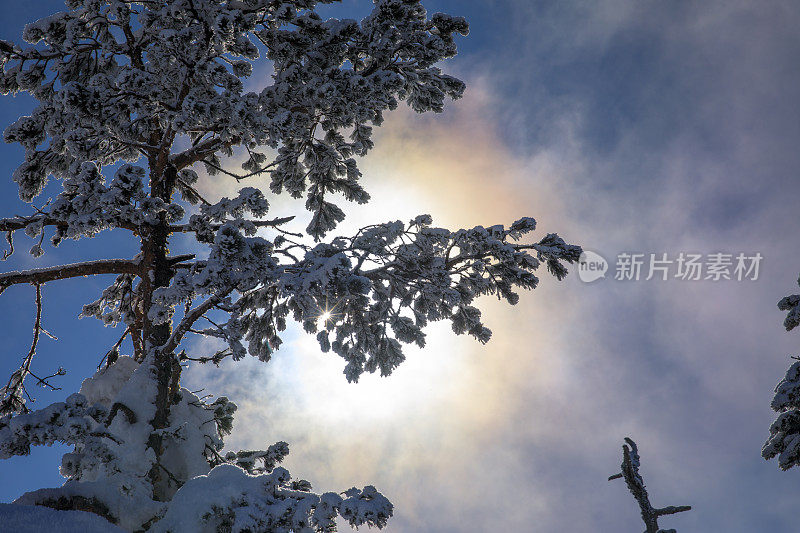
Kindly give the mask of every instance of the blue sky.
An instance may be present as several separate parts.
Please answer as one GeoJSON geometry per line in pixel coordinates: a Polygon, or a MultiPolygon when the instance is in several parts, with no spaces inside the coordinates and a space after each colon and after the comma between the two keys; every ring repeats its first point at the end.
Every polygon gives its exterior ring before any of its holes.
{"type": "MultiPolygon", "coordinates": [[[[431,213],[439,224],[454,226],[507,223],[522,215],[536,216],[542,232],[555,231],[612,261],[609,277],[586,285],[572,273],[562,284],[547,278],[513,310],[487,300],[485,314],[496,337],[484,347],[435,327],[427,350],[413,353],[391,378],[346,385],[339,360],[316,352],[311,341],[297,333],[269,366],[250,361],[218,371],[191,370],[187,380],[214,393],[225,393],[241,406],[232,446],[253,447],[283,439],[292,445],[289,469],[325,490],[373,483],[393,500],[398,510],[389,532],[503,531],[641,531],[637,508],[621,483],[605,481],[619,467],[622,438],[630,435],[640,444],[646,481],[655,505],[690,504],[695,508],[662,523],[682,531],[795,531],[800,478],[759,457],[769,424],[771,391],[796,353],[797,339],[783,331],[776,300],[796,290],[800,259],[798,168],[800,164],[800,62],[800,6],[792,2],[550,2],[461,0],[425,3],[430,10],[465,15],[471,23],[471,36],[460,40],[460,55],[446,67],[469,84],[467,95],[440,116],[416,116],[402,109],[383,126],[374,153],[364,162],[365,184],[375,199],[372,205],[353,211],[350,224],[431,213]],[[619,252],[664,253],[760,252],[764,257],[758,281],[613,281],[613,261],[619,252]]],[[[64,365],[63,392],[37,391],[40,406],[74,391],[116,339],[116,332],[75,316],[104,286],[103,280],[87,279],[45,286],[45,325],[60,341],[43,340],[35,365],[43,372],[64,365]]],[[[5,347],[0,370],[10,372],[29,347],[34,309],[31,288],[15,286],[0,297],[5,347]]],[[[48,449],[0,464],[0,501],[10,501],[25,490],[57,484],[60,449],[48,449]]],[[[105,234],[85,244],[67,243],[41,258],[43,264],[132,255],[136,243],[105,234]]],[[[4,0],[0,37],[18,39],[22,24],[60,8],[59,1],[19,3],[4,0]]],[[[9,176],[22,156],[17,146],[0,146],[0,163],[7,178],[0,205],[4,214],[26,213],[9,176]]],[[[0,121],[5,125],[32,107],[29,98],[0,99],[0,121]]],[[[325,12],[351,17],[369,9],[366,0],[347,0],[325,12]]],[[[3,267],[22,268],[34,264],[20,235],[17,254],[3,267]]],[[[229,194],[234,184],[205,183],[207,194],[229,194]]]]}

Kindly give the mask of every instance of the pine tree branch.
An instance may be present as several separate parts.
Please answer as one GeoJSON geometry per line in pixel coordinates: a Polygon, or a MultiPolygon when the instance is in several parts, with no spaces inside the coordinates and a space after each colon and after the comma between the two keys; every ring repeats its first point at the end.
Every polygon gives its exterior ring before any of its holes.
{"type": "MultiPolygon", "coordinates": [[[[251,223],[257,227],[271,227],[275,228],[294,220],[295,216],[288,216],[286,217],[282,217],[269,220],[249,220],[245,222],[251,223]]],[[[185,233],[192,232],[195,230],[188,224],[182,224],[178,225],[169,225],[169,231],[175,233],[185,233]]],[[[210,226],[214,230],[218,230],[223,224],[214,224],[210,226]]]]}
{"type": "Polygon", "coordinates": [[[15,284],[28,283],[42,284],[51,281],[83,276],[103,274],[138,274],[141,269],[139,261],[120,259],[112,259],[110,260],[101,260],[20,271],[14,271],[0,274],[0,293],[10,286],[15,284]]]}
{"type": "MultiPolygon", "coordinates": [[[[29,217],[21,216],[0,219],[0,232],[9,232],[23,229],[34,223],[40,223],[44,226],[62,226],[66,227],[68,225],[66,221],[49,217],[45,214],[37,214],[29,217]]],[[[139,228],[135,225],[121,221],[115,221],[114,224],[118,227],[136,232],[139,228]]]]}
{"type": "Polygon", "coordinates": [[[204,158],[202,159],[203,163],[223,174],[234,178],[239,181],[268,172],[272,172],[273,167],[276,167],[285,161],[298,158],[307,145],[307,142],[303,142],[298,150],[281,157],[258,169],[245,174],[238,174],[225,169],[204,158]]]}
{"type": "Polygon", "coordinates": [[[89,52],[98,50],[102,47],[96,43],[82,44],[70,49],[62,49],[60,50],[54,49],[51,45],[48,49],[42,50],[32,47],[21,49],[14,47],[10,47],[4,43],[0,50],[9,54],[11,60],[16,60],[25,61],[29,60],[40,61],[47,61],[58,58],[83,54],[89,52]]]}
{"type": "Polygon", "coordinates": [[[210,297],[201,304],[186,313],[167,341],[162,347],[163,353],[170,353],[175,350],[180,343],[184,335],[188,333],[194,323],[215,306],[224,300],[232,291],[232,289],[228,289],[210,297]]]}
{"type": "Polygon", "coordinates": [[[18,217],[0,219],[0,231],[14,231],[26,228],[28,226],[36,222],[40,222],[45,226],[55,226],[61,224],[66,225],[65,223],[46,217],[35,216],[27,217],[16,216],[18,217]]]}
{"type": "Polygon", "coordinates": [[[183,192],[187,191],[197,199],[201,203],[207,206],[213,205],[209,201],[202,196],[197,189],[188,183],[181,179],[177,177],[177,184],[182,193],[183,192]]]}
{"type": "Polygon", "coordinates": [[[235,137],[229,141],[225,142],[218,138],[209,139],[197,145],[182,152],[169,157],[169,161],[178,171],[204,159],[208,156],[225,148],[229,148],[237,145],[240,141],[240,137],[235,137]]]}

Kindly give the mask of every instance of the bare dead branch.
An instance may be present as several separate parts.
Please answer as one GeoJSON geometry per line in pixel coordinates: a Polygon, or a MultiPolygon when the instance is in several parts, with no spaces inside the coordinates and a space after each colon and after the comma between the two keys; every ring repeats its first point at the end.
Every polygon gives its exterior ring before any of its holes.
{"type": "Polygon", "coordinates": [[[167,258],[167,263],[171,266],[175,266],[181,263],[192,260],[196,257],[195,254],[183,254],[176,256],[167,258]]]}
{"type": "Polygon", "coordinates": [[[6,240],[9,246],[9,250],[4,250],[3,252],[2,259],[3,261],[7,260],[10,256],[12,256],[15,250],[14,245],[13,235],[13,231],[6,231],[6,240]]]}
{"type": "Polygon", "coordinates": [[[0,274],[0,293],[13,284],[28,283],[41,284],[51,281],[89,275],[108,274],[121,274],[125,273],[136,274],[140,273],[140,265],[139,261],[120,259],[113,259],[109,260],[101,260],[20,271],[14,271],[0,274]]]}
{"type": "Polygon", "coordinates": [[[120,346],[129,333],[131,333],[131,328],[129,325],[124,331],[122,335],[114,345],[113,345],[111,349],[107,351],[97,366],[98,371],[102,365],[104,361],[107,361],[106,367],[110,366],[116,362],[119,354],[118,350],[120,346]]]}
{"type": "Polygon", "coordinates": [[[691,510],[691,506],[666,506],[668,507],[660,508],[655,510],[656,514],[659,516],[669,515],[691,510]]]}
{"type": "Polygon", "coordinates": [[[57,371],[50,375],[43,377],[38,376],[38,375],[31,371],[29,371],[29,375],[35,379],[37,385],[47,388],[54,391],[61,390],[61,388],[54,385],[49,381],[52,378],[59,376],[65,375],[66,371],[60,366],[57,371]]]}
{"type": "MultiPolygon", "coordinates": [[[[31,346],[19,369],[12,373],[7,384],[2,390],[2,398],[0,398],[0,416],[16,412],[26,412],[23,395],[27,396],[32,400],[25,389],[24,381],[30,373],[30,367],[37,348],[41,330],[42,305],[41,286],[37,283],[35,300],[36,306],[36,315],[34,325],[33,338],[31,346]]],[[[38,378],[40,383],[47,383],[45,380],[38,378]]]]}
{"type": "Polygon", "coordinates": [[[643,479],[639,473],[640,459],[636,443],[626,436],[625,440],[627,444],[623,445],[623,460],[620,473],[610,476],[609,481],[623,477],[629,490],[639,505],[642,518],[646,526],[646,533],[675,533],[675,530],[661,530],[658,525],[658,517],[691,510],[691,506],[670,506],[662,508],[654,508],[651,504],[643,479]]]}

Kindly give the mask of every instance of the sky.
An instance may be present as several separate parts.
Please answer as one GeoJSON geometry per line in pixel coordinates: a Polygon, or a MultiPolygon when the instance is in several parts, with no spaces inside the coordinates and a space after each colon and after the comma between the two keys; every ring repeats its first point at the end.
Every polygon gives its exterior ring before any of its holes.
{"type": "MultiPolygon", "coordinates": [[[[341,232],[369,223],[432,213],[435,223],[452,228],[511,222],[524,215],[538,219],[537,236],[552,231],[608,260],[607,277],[583,283],[575,267],[562,283],[542,272],[542,283],[513,307],[488,299],[480,303],[494,337],[486,346],[452,334],[444,324],[430,328],[427,348],[409,351],[407,361],[388,378],[368,377],[355,385],[346,383],[341,359],[320,352],[314,341],[295,329],[270,364],[249,360],[216,368],[191,368],[185,377],[190,388],[226,395],[240,406],[230,447],[258,448],[282,439],[290,443],[289,470],[324,491],[374,484],[396,504],[388,532],[641,532],[638,509],[621,481],[606,481],[619,470],[623,437],[630,436],[639,444],[644,478],[655,506],[692,505],[694,510],[662,519],[662,526],[688,532],[796,532],[800,475],[759,456],[774,414],[768,409],[773,389],[797,352],[797,336],[784,332],[776,301],[796,291],[800,262],[800,181],[800,98],[800,4],[788,1],[604,1],[445,0],[424,2],[428,9],[466,16],[472,28],[445,69],[468,83],[466,95],[439,115],[417,115],[405,108],[390,114],[377,135],[375,150],[362,162],[363,182],[374,201],[350,211],[341,232]],[[651,279],[615,280],[620,253],[677,257],[681,253],[762,255],[758,279],[707,280],[651,279]]],[[[95,299],[108,279],[79,279],[44,286],[45,327],[60,339],[42,341],[35,364],[43,373],[64,365],[63,391],[36,391],[39,406],[60,400],[78,387],[121,333],[77,316],[82,304],[95,299]]],[[[56,467],[65,448],[53,447],[0,463],[0,501],[10,501],[26,490],[62,483],[56,467]]],[[[34,312],[32,288],[18,286],[0,296],[4,347],[0,372],[10,373],[29,348],[34,312]]],[[[43,265],[96,257],[132,257],[136,243],[106,233],[84,244],[66,243],[37,260],[43,265]]],[[[1,0],[0,38],[18,40],[22,25],[59,9],[58,0],[23,3],[1,0]]],[[[9,176],[22,157],[18,146],[2,145],[0,210],[6,216],[27,212],[9,176]]],[[[32,108],[31,99],[0,97],[0,122],[5,126],[32,108]]],[[[353,17],[368,12],[367,0],[346,0],[325,10],[326,16],[353,17]]],[[[3,268],[22,269],[35,264],[21,235],[17,252],[3,268]]],[[[232,195],[236,184],[215,180],[201,184],[208,196],[232,195]]],[[[290,212],[297,204],[278,201],[275,209],[290,212]]],[[[214,347],[197,343],[198,354],[214,347]]]]}

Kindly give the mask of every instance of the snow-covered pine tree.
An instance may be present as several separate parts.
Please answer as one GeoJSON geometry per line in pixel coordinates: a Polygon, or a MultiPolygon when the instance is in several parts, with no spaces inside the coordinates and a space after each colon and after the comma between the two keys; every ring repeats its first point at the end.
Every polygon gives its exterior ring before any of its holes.
{"type": "MultiPolygon", "coordinates": [[[[800,359],[796,360],[788,369],[785,376],[778,384],[775,389],[775,394],[771,403],[771,408],[779,414],[770,427],[770,435],[762,450],[762,456],[766,459],[771,459],[777,456],[779,466],[783,471],[800,464],[800,359]]],[[[786,330],[790,331],[800,325],[800,295],[795,294],[785,297],[778,302],[778,309],[788,312],[783,324],[786,330]]],[[[797,282],[800,286],[800,277],[797,282]]]]}
{"type": "Polygon", "coordinates": [[[317,337],[322,350],[344,358],[346,379],[355,382],[364,371],[387,375],[403,361],[402,343],[425,344],[424,325],[447,319],[457,334],[468,333],[484,343],[491,336],[474,304],[479,295],[494,294],[516,304],[518,288],[534,289],[541,264],[560,280],[581,251],[552,233],[527,244],[519,239],[536,228],[534,220],[454,231],[432,227],[431,217],[376,224],[351,235],[324,239],[345,216],[333,195],[361,204],[368,200],[355,159],[372,148],[372,128],[403,100],[417,112],[442,111],[445,99],[461,97],[465,84],[441,72],[437,63],[456,54],[455,34],[467,35],[468,25],[462,18],[437,13],[429,17],[419,0],[374,0],[371,14],[362,20],[321,19],[316,7],[336,0],[66,0],[67,10],[25,26],[25,46],[0,40],[1,92],[27,92],[38,100],[38,108],[5,129],[5,140],[23,145],[26,156],[14,175],[22,199],[32,204],[51,178],[59,181],[60,194],[29,214],[0,220],[11,244],[18,229],[34,240],[31,254],[41,256],[45,236],[56,245],[106,231],[130,232],[142,242],[139,255],[0,274],[0,292],[19,284],[32,285],[38,311],[32,348],[0,393],[0,457],[29,454],[30,446],[60,442],[76,447],[62,459],[63,487],[26,493],[18,502],[67,509],[90,510],[128,530],[177,531],[334,531],[338,515],[352,525],[384,526],[393,507],[374,487],[318,495],[277,465],[289,451],[282,441],[261,452],[223,452],[223,437],[230,432],[235,405],[222,397],[208,404],[180,385],[184,365],[242,359],[248,354],[268,362],[290,318],[317,337]],[[114,282],[81,313],[122,329],[122,339],[110,351],[106,366],[64,401],[30,413],[25,405],[25,389],[41,328],[41,284],[86,275],[115,275],[114,282]],[[246,187],[237,196],[210,203],[194,188],[200,171],[209,179],[241,179],[262,174],[271,177],[270,191],[246,187]],[[304,231],[292,227],[292,218],[268,218],[268,196],[283,193],[304,200],[312,219],[304,231]],[[182,348],[192,334],[224,339],[229,348],[216,354],[188,354],[182,348]],[[261,55],[273,69],[271,82],[259,92],[247,92],[243,84],[261,55]],[[208,252],[205,259],[174,253],[176,233],[189,234],[208,252]],[[246,159],[237,172],[223,160],[234,155],[246,159]],[[118,355],[124,340],[131,339],[131,356],[118,355]],[[332,304],[337,312],[318,320],[332,304]]]}

